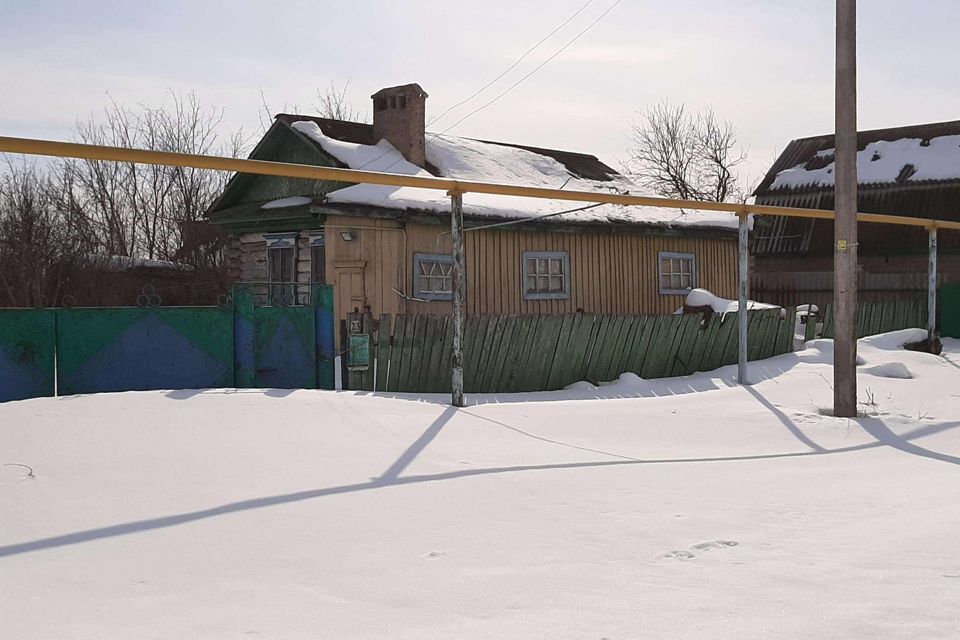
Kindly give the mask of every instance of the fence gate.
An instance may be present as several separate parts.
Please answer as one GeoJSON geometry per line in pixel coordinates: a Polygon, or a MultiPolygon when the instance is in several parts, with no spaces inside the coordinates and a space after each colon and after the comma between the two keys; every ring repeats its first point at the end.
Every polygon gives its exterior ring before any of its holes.
{"type": "Polygon", "coordinates": [[[47,309],[9,309],[0,314],[0,402],[54,395],[55,335],[55,312],[47,309]]]}
{"type": "Polygon", "coordinates": [[[257,303],[269,303],[269,298],[261,294],[256,285],[237,285],[234,290],[235,317],[234,328],[236,346],[235,365],[237,387],[292,388],[334,389],[333,288],[326,285],[315,285],[308,288],[309,299],[291,298],[290,302],[301,302],[287,306],[261,306],[257,303]]]}

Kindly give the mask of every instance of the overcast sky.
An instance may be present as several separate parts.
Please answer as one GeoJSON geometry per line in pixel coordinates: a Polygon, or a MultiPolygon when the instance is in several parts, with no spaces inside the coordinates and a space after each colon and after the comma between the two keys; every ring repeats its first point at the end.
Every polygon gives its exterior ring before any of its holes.
{"type": "MultiPolygon", "coordinates": [[[[473,93],[579,8],[586,0],[255,1],[205,2],[198,0],[82,1],[0,0],[0,135],[69,139],[74,121],[100,111],[110,95],[122,104],[161,103],[167,90],[196,92],[205,104],[226,107],[226,125],[257,132],[261,89],[275,112],[290,104],[306,108],[315,102],[316,88],[350,81],[349,95],[355,107],[368,112],[369,95],[381,87],[418,81],[428,93],[428,118],[473,93]]],[[[643,106],[666,100],[696,109],[711,108],[736,126],[750,157],[748,172],[758,179],[789,139],[832,131],[834,0],[624,0],[584,36],[499,101],[456,127],[454,134],[594,153],[615,166],[627,154],[629,122],[643,106]]],[[[939,0],[861,0],[859,10],[859,117],[863,129],[960,118],[960,2],[939,0]]],[[[615,1],[597,0],[496,85],[431,128],[439,131],[497,94],[563,46],[615,1]]]]}

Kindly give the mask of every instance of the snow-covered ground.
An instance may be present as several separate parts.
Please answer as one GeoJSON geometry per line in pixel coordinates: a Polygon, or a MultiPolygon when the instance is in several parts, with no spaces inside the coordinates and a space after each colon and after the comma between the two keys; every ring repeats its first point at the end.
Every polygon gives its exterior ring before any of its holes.
{"type": "Polygon", "coordinates": [[[918,332],[907,331],[862,341],[859,383],[865,418],[850,420],[829,417],[831,341],[816,341],[802,352],[751,364],[752,387],[735,387],[731,368],[685,378],[645,381],[629,376],[600,388],[580,383],[568,391],[536,395],[474,397],[466,410],[445,407],[446,398],[309,391],[140,392],[31,400],[0,405],[0,515],[0,639],[40,638],[957,638],[960,628],[960,342],[946,341],[945,358],[895,349],[918,332]]]}

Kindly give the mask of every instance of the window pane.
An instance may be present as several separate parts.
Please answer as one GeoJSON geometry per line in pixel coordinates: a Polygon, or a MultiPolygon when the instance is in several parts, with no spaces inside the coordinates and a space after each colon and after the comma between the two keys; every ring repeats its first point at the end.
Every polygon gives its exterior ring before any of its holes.
{"type": "Polygon", "coordinates": [[[670,260],[668,259],[662,259],[661,262],[661,272],[665,274],[669,273],[670,271],[670,260]]]}
{"type": "Polygon", "coordinates": [[[544,274],[548,273],[548,259],[541,258],[537,260],[537,271],[538,275],[540,274],[544,274]]]}
{"type": "Polygon", "coordinates": [[[325,277],[325,246],[321,244],[316,246],[316,244],[311,247],[311,282],[318,283],[324,284],[326,282],[325,277]]]}
{"type": "Polygon", "coordinates": [[[452,278],[448,277],[440,278],[438,291],[443,292],[452,292],[452,278]]]}
{"type": "Polygon", "coordinates": [[[525,273],[528,275],[534,275],[536,272],[536,259],[526,259],[526,268],[525,273]]]}
{"type": "Polygon", "coordinates": [[[563,280],[564,280],[562,276],[550,276],[550,292],[563,292],[563,280]]]}
{"type": "Polygon", "coordinates": [[[552,275],[562,274],[562,260],[556,259],[551,259],[549,267],[550,267],[549,273],[552,275]]]}
{"type": "Polygon", "coordinates": [[[691,276],[688,274],[684,274],[681,276],[682,288],[687,289],[691,288],[691,276]]]}
{"type": "Polygon", "coordinates": [[[661,288],[666,289],[671,288],[671,278],[669,274],[663,274],[661,277],[661,288]]]}
{"type": "Polygon", "coordinates": [[[529,292],[536,292],[536,278],[533,276],[528,276],[526,279],[526,290],[529,292]]]}
{"type": "Polygon", "coordinates": [[[681,276],[677,274],[671,276],[671,286],[670,288],[674,289],[678,289],[682,288],[681,276]]]}

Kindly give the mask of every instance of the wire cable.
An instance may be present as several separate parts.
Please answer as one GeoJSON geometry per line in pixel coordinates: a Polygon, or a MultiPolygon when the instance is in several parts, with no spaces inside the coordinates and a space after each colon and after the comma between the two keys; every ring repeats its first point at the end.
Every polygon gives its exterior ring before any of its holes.
{"type": "Polygon", "coordinates": [[[443,118],[453,110],[472,100],[501,79],[516,67],[534,51],[561,29],[568,24],[588,7],[595,0],[588,0],[584,4],[565,20],[534,45],[523,53],[520,57],[495,78],[488,82],[475,92],[466,98],[448,108],[440,114],[430,119],[428,126],[443,118]]]}
{"type": "Polygon", "coordinates": [[[611,6],[602,13],[592,22],[558,50],[533,69],[491,100],[483,105],[472,111],[453,124],[442,131],[438,134],[429,134],[432,135],[441,135],[448,132],[469,118],[493,104],[534,74],[573,44],[588,31],[620,4],[623,0],[616,0],[611,6]]]}

